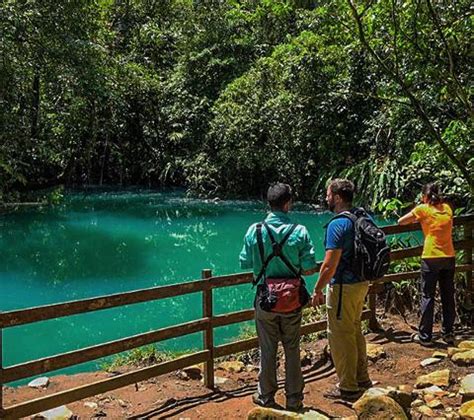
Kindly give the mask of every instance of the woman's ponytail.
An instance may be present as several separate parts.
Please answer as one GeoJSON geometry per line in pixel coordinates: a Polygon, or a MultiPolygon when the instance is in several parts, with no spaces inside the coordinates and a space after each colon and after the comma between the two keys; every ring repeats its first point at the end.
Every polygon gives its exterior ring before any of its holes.
{"type": "Polygon", "coordinates": [[[428,202],[428,203],[432,205],[436,205],[442,203],[443,201],[442,195],[440,193],[439,189],[439,185],[435,183],[428,183],[423,186],[422,191],[423,195],[427,196],[428,202]]]}

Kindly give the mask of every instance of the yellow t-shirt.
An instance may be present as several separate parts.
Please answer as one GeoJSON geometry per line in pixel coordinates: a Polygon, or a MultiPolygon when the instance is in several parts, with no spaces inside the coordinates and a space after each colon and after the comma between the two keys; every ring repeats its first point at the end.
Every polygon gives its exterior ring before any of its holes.
{"type": "Polygon", "coordinates": [[[452,238],[453,213],[451,207],[444,203],[439,205],[422,204],[417,206],[412,212],[421,225],[425,237],[422,258],[439,258],[454,257],[455,253],[452,238]]]}

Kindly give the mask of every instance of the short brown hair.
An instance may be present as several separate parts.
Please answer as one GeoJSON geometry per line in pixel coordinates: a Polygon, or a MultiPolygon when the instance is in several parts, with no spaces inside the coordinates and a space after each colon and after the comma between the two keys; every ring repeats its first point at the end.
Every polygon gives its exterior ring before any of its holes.
{"type": "Polygon", "coordinates": [[[333,194],[339,195],[344,202],[348,203],[352,203],[355,191],[354,183],[349,180],[345,179],[338,179],[340,178],[332,180],[329,184],[328,187],[333,194]]]}

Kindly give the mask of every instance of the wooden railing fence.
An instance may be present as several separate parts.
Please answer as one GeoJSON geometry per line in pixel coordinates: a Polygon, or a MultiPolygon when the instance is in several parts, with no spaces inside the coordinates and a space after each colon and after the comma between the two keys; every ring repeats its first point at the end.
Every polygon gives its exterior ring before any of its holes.
{"type": "MultiPolygon", "coordinates": [[[[244,273],[222,276],[213,276],[211,270],[202,270],[202,279],[194,281],[69,302],[0,313],[0,419],[15,419],[139,382],[160,375],[200,363],[204,363],[204,382],[207,387],[214,388],[214,359],[252,349],[259,345],[256,337],[215,346],[213,333],[215,328],[251,320],[254,316],[254,309],[249,309],[218,315],[213,314],[213,289],[251,283],[252,273],[244,273]],[[184,295],[198,292],[202,292],[202,318],[188,322],[81,349],[10,366],[4,367],[2,360],[3,345],[2,341],[3,329],[67,316],[184,295]],[[5,407],[3,403],[3,385],[15,381],[119,353],[149,344],[194,333],[203,331],[203,350],[172,360],[118,375],[71,389],[5,407]]],[[[462,227],[463,239],[455,241],[456,250],[465,249],[464,263],[456,266],[456,272],[466,272],[467,283],[466,298],[472,306],[474,286],[472,279],[473,264],[472,259],[474,214],[455,218],[454,223],[457,228],[462,227]]],[[[376,294],[383,289],[382,284],[388,282],[397,282],[417,278],[420,271],[413,271],[386,275],[371,284],[368,301],[368,308],[363,313],[363,319],[368,319],[370,328],[375,329],[377,325],[376,312],[376,294]]],[[[392,261],[421,255],[422,246],[418,246],[392,251],[391,256],[392,261]]],[[[382,229],[388,234],[396,234],[419,230],[420,226],[415,224],[406,226],[387,226],[382,229]]],[[[327,325],[325,320],[302,325],[302,335],[325,330],[327,325]]]]}

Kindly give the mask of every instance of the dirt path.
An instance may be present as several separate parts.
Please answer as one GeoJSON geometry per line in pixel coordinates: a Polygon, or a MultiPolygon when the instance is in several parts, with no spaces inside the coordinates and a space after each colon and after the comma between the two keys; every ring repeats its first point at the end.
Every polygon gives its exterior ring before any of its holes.
{"type": "MultiPolygon", "coordinates": [[[[237,374],[217,369],[216,376],[228,379],[214,392],[208,391],[199,380],[182,380],[177,373],[171,374],[68,405],[69,409],[80,419],[87,419],[103,417],[115,419],[245,419],[252,408],[251,396],[256,390],[257,372],[253,369],[237,374]]],[[[439,369],[448,368],[456,381],[468,373],[469,368],[456,367],[450,360],[445,360],[436,365],[424,368],[420,366],[420,361],[431,356],[434,350],[425,348],[410,342],[411,330],[408,325],[393,317],[389,322],[384,322],[385,333],[367,335],[367,342],[382,344],[387,356],[375,362],[369,362],[369,369],[372,380],[380,382],[378,386],[395,386],[403,384],[413,386],[417,376],[439,369]]],[[[323,349],[327,342],[323,339],[316,342],[303,344],[303,348],[314,355],[312,362],[304,368],[305,386],[305,405],[333,417],[341,417],[354,415],[353,410],[347,406],[324,398],[322,394],[336,385],[337,379],[334,369],[329,360],[323,356],[323,349]]],[[[47,390],[38,390],[24,387],[18,389],[6,388],[4,400],[7,405],[66,389],[106,377],[111,374],[99,372],[95,373],[53,377],[47,390]]],[[[456,396],[442,400],[446,406],[456,407],[460,405],[460,398],[456,396]]],[[[276,397],[278,403],[284,405],[284,394],[280,388],[276,397]]],[[[445,349],[446,345],[439,343],[437,350],[445,349]]],[[[458,385],[454,384],[452,390],[457,391],[458,385]]]]}

